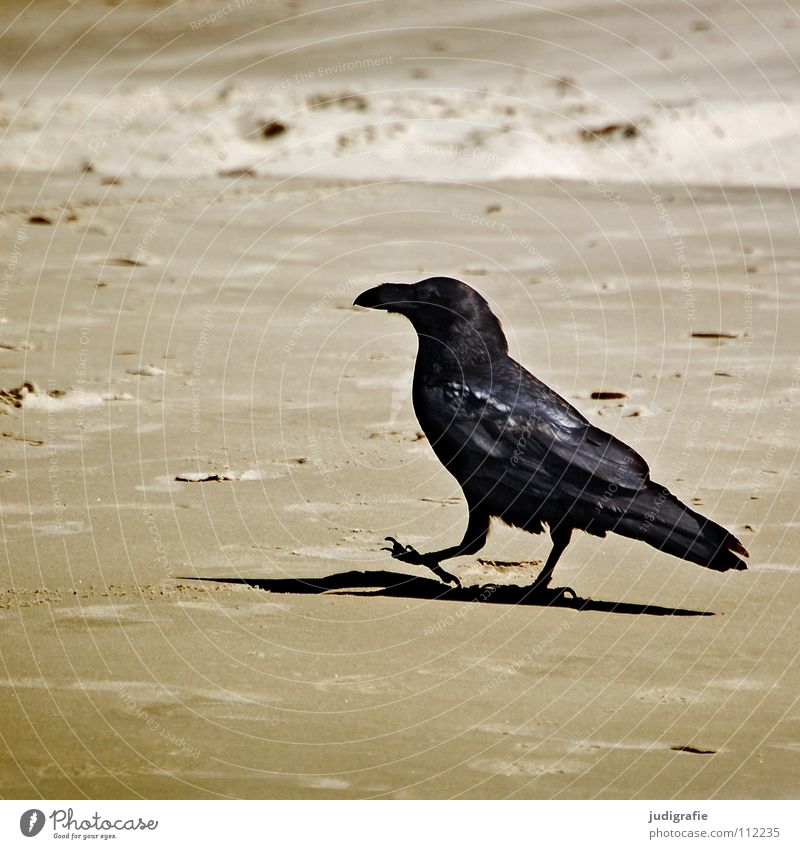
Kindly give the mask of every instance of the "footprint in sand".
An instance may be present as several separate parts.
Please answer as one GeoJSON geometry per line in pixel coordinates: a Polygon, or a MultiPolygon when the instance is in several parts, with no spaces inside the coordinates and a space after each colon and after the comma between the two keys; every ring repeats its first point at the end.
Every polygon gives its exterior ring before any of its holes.
{"type": "Polygon", "coordinates": [[[165,370],[157,366],[151,365],[146,365],[133,368],[126,369],[126,373],[131,375],[152,377],[157,376],[161,376],[166,374],[165,370]]]}
{"type": "Polygon", "coordinates": [[[87,258],[92,264],[104,267],[115,267],[132,269],[146,267],[158,264],[159,260],[155,256],[142,252],[133,252],[135,253],[119,255],[114,257],[106,255],[95,255],[87,258]]]}
{"type": "Polygon", "coordinates": [[[32,530],[36,536],[64,536],[87,533],[91,530],[81,521],[64,521],[62,522],[42,523],[6,525],[7,530],[8,528],[32,530]]]}
{"type": "Polygon", "coordinates": [[[152,479],[151,483],[136,485],[135,490],[143,492],[159,492],[163,493],[180,492],[184,490],[184,486],[175,482],[171,476],[167,475],[159,476],[152,479]]]}
{"type": "Polygon", "coordinates": [[[300,785],[311,789],[326,790],[344,790],[351,787],[351,783],[345,780],[327,776],[300,776],[295,781],[300,785]]]}
{"type": "Polygon", "coordinates": [[[469,763],[470,768],[495,776],[514,777],[536,777],[548,775],[569,775],[583,772],[589,765],[574,758],[562,757],[542,758],[522,757],[515,760],[509,760],[498,758],[479,759],[469,763]]]}
{"type": "Polygon", "coordinates": [[[81,629],[88,627],[113,626],[136,624],[151,624],[159,621],[139,606],[131,604],[90,604],[82,606],[56,609],[53,618],[56,626],[72,626],[81,629]]]}
{"type": "Polygon", "coordinates": [[[191,483],[238,481],[252,481],[265,479],[258,469],[251,468],[244,471],[227,470],[222,472],[194,471],[180,473],[175,476],[175,481],[191,483]]]}

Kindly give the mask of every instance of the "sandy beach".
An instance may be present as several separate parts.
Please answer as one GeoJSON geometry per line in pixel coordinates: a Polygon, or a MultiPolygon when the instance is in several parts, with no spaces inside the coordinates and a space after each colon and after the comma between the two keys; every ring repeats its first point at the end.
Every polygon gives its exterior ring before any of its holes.
{"type": "Polygon", "coordinates": [[[0,581],[0,794],[4,798],[431,798],[637,799],[796,798],[800,787],[798,627],[800,311],[798,11],[777,1],[733,9],[720,3],[554,3],[546,10],[505,3],[355,3],[332,10],[309,3],[98,3],[6,3],[2,23],[3,202],[0,211],[0,509],[4,550],[0,581]],[[599,425],[633,446],[674,494],[735,533],[751,553],[747,572],[718,574],[624,538],[577,535],[555,573],[583,599],[579,605],[537,606],[525,591],[549,551],[549,540],[496,525],[481,555],[450,561],[465,590],[449,590],[424,569],[393,561],[381,547],[390,534],[425,551],[459,541],[467,518],[460,490],[421,436],[410,399],[416,340],[405,320],[352,307],[356,294],[384,280],[412,281],[441,272],[481,290],[501,318],[514,356],[599,425]]]}

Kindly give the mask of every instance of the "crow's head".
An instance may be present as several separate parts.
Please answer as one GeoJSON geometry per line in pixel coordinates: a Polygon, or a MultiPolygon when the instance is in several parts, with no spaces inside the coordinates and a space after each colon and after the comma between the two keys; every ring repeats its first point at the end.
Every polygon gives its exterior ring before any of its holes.
{"type": "Polygon", "coordinates": [[[402,314],[410,320],[422,342],[426,339],[444,344],[449,349],[458,351],[460,360],[470,353],[477,359],[484,359],[494,354],[507,352],[507,343],[499,321],[482,295],[463,282],[450,277],[432,277],[413,284],[385,283],[362,292],[354,301],[354,305],[402,314]]]}

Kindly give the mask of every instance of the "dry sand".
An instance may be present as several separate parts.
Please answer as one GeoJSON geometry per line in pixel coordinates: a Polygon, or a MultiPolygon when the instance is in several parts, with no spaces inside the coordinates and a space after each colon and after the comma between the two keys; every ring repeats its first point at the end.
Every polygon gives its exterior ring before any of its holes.
{"type": "Polygon", "coordinates": [[[39,4],[13,21],[5,37],[4,174],[0,348],[3,562],[0,578],[0,794],[4,797],[795,798],[800,787],[797,462],[800,302],[796,170],[796,67],[780,46],[796,16],[786,4],[759,3],[759,19],[721,4],[564,4],[547,13],[512,4],[359,4],[324,13],[297,2],[270,11],[239,8],[197,26],[224,3],[39,4]],[[735,532],[752,552],[750,572],[717,575],[622,538],[577,538],[555,573],[588,601],[579,608],[530,605],[523,590],[549,549],[548,540],[497,526],[481,556],[451,563],[468,590],[451,593],[422,569],[394,562],[379,548],[388,533],[425,549],[460,539],[466,513],[457,487],[419,435],[409,396],[416,341],[407,323],[350,307],[356,293],[383,279],[410,280],[446,272],[482,290],[502,317],[515,357],[649,460],[654,478],[735,532]],[[390,138],[388,120],[410,127],[408,141],[390,138]],[[311,109],[308,97],[349,98],[311,109]],[[621,124],[596,140],[580,131],[621,124]],[[279,119],[291,128],[251,135],[279,119]],[[624,394],[622,399],[592,400],[597,391],[624,394]]]}

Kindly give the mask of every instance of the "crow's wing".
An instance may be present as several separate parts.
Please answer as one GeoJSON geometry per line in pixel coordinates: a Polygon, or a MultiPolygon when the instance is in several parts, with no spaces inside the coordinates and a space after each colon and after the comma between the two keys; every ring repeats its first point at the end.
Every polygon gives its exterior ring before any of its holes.
{"type": "Polygon", "coordinates": [[[544,499],[551,497],[593,501],[604,493],[626,491],[632,494],[649,483],[649,469],[644,460],[631,448],[607,433],[593,426],[572,406],[516,363],[510,360],[507,368],[494,367],[490,373],[467,374],[461,381],[431,381],[415,388],[415,406],[421,422],[437,454],[462,484],[487,478],[504,479],[505,484],[544,499]]]}

